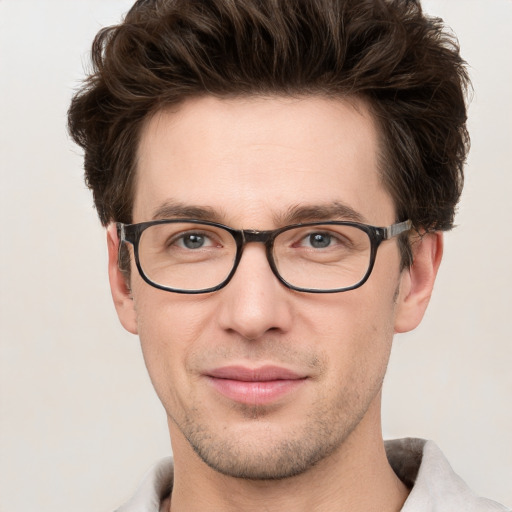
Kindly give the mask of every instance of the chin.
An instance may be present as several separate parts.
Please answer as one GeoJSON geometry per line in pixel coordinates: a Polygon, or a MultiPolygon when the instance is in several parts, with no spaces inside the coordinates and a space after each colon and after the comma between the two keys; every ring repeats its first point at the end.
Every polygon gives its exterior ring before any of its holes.
{"type": "Polygon", "coordinates": [[[251,428],[242,428],[238,432],[231,429],[222,430],[222,434],[211,429],[199,428],[197,424],[192,428],[182,431],[194,451],[205,464],[214,470],[229,477],[258,481],[287,479],[305,473],[318,464],[338,451],[346,438],[356,425],[346,425],[343,429],[343,423],[338,423],[338,428],[333,430],[333,424],[317,418],[312,425],[298,429],[283,431],[281,426],[277,432],[276,426],[257,418],[251,428]]]}

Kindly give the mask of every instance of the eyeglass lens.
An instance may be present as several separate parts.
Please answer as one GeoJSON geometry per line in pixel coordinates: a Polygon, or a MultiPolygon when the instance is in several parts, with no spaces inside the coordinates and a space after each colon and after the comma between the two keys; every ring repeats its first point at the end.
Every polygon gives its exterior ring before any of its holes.
{"type": "MultiPolygon", "coordinates": [[[[235,263],[237,254],[237,243],[230,232],[218,226],[185,222],[152,225],[144,230],[139,241],[139,262],[146,277],[155,284],[170,288],[189,291],[206,289],[218,286],[229,276],[235,263]]],[[[360,282],[370,266],[371,242],[367,232],[354,226],[328,224],[322,225],[293,227],[282,232],[273,240],[273,258],[279,275],[293,287],[317,290],[331,290],[350,287],[360,282]]]]}

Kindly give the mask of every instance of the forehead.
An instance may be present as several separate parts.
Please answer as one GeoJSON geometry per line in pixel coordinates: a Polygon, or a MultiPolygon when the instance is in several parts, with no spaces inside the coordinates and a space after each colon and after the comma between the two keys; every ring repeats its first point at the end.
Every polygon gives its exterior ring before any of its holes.
{"type": "Polygon", "coordinates": [[[138,152],[137,175],[135,185],[134,222],[149,220],[168,203],[209,208],[219,221],[245,228],[268,228],[286,210],[304,206],[347,205],[368,222],[381,223],[394,220],[392,202],[381,181],[378,169],[378,133],[373,119],[364,103],[356,99],[344,100],[312,96],[299,98],[279,97],[255,97],[228,99],[205,97],[189,99],[174,110],[162,110],[149,119],[143,128],[138,152]]]}

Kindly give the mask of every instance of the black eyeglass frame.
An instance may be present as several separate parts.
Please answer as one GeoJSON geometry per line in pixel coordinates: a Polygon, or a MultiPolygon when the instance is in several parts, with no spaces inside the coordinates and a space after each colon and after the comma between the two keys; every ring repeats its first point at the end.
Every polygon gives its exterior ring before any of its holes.
{"type": "Polygon", "coordinates": [[[170,292],[186,294],[195,294],[210,293],[221,289],[227,285],[234,275],[242,257],[246,243],[264,243],[266,250],[266,257],[272,271],[279,281],[288,288],[296,291],[310,293],[339,293],[355,289],[363,285],[368,279],[373,269],[378,248],[383,241],[388,240],[408,231],[412,228],[412,221],[408,220],[396,223],[387,227],[380,227],[349,221],[319,221],[289,225],[275,230],[238,230],[222,224],[204,220],[192,219],[164,219],[133,224],[116,223],[117,233],[120,241],[119,248],[119,254],[123,243],[129,243],[133,246],[136,265],[139,273],[144,281],[155,288],[170,292]],[[169,287],[151,281],[144,272],[140,263],[139,252],[139,244],[142,233],[151,226],[171,223],[183,223],[207,225],[225,230],[234,238],[236,245],[236,253],[232,270],[221,283],[213,287],[197,290],[186,290],[169,287]],[[275,263],[273,255],[273,248],[274,240],[282,233],[292,229],[320,225],[324,226],[333,225],[351,226],[361,230],[367,234],[370,240],[370,260],[368,268],[362,279],[355,284],[348,287],[333,289],[314,289],[298,287],[287,282],[280,274],[275,263]]]}

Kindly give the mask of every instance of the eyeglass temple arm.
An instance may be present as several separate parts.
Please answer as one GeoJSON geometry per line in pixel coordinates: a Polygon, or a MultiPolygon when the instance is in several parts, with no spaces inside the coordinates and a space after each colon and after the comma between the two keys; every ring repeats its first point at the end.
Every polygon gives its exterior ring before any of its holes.
{"type": "Polygon", "coordinates": [[[119,239],[119,241],[125,241],[125,225],[122,223],[118,223],[120,222],[116,223],[117,234],[119,239]]]}
{"type": "Polygon", "coordinates": [[[413,227],[412,220],[407,220],[402,222],[394,224],[386,228],[385,229],[384,237],[386,240],[394,237],[399,235],[404,232],[409,230],[413,227]]]}

